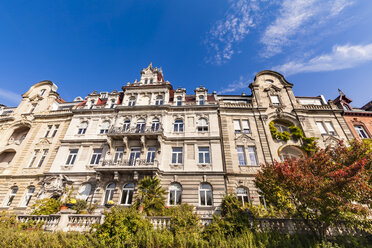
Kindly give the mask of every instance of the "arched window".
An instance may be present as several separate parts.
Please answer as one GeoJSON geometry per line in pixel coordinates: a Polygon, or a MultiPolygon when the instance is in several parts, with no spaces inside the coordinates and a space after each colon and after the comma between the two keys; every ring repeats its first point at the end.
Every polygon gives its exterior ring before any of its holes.
{"type": "Polygon", "coordinates": [[[201,95],[199,97],[199,105],[204,105],[204,97],[205,96],[201,95]]]}
{"type": "Polygon", "coordinates": [[[241,202],[243,206],[248,203],[249,203],[249,193],[247,188],[243,187],[238,187],[237,190],[237,196],[239,201],[241,202]]]}
{"type": "Polygon", "coordinates": [[[84,121],[85,122],[81,122],[81,123],[78,130],[78,134],[85,134],[88,126],[88,122],[84,121]]]}
{"type": "Polygon", "coordinates": [[[176,105],[178,106],[182,106],[182,97],[180,96],[179,95],[176,99],[176,105]]]}
{"type": "Polygon", "coordinates": [[[87,183],[86,183],[84,184],[80,187],[80,188],[78,192],[77,199],[85,200],[85,202],[88,198],[91,192],[91,188],[92,188],[91,184],[87,183]]]}
{"type": "Polygon", "coordinates": [[[127,183],[123,188],[122,196],[121,200],[121,204],[126,205],[131,205],[132,203],[133,196],[134,192],[134,184],[132,183],[127,183]]]}
{"type": "Polygon", "coordinates": [[[136,98],[133,96],[129,98],[128,106],[135,106],[136,102],[136,98]]]}
{"type": "Polygon", "coordinates": [[[183,132],[184,130],[184,124],[182,119],[176,119],[174,125],[174,132],[183,132]]]}
{"type": "Polygon", "coordinates": [[[27,207],[32,197],[35,190],[35,187],[33,186],[31,186],[27,188],[25,194],[24,199],[22,201],[21,206],[26,207],[27,207]]]}
{"type": "Polygon", "coordinates": [[[136,133],[140,133],[144,132],[145,128],[145,119],[140,119],[137,121],[136,128],[136,133]]]}
{"type": "Polygon", "coordinates": [[[102,124],[100,132],[100,134],[103,134],[108,133],[109,125],[110,127],[110,122],[108,121],[104,121],[102,124]]]}
{"type": "Polygon", "coordinates": [[[26,137],[30,129],[29,127],[25,126],[21,127],[20,127],[15,130],[14,131],[8,142],[8,144],[12,144],[13,143],[17,145],[21,144],[22,142],[26,137]]]}
{"type": "Polygon", "coordinates": [[[6,203],[6,206],[9,207],[12,203],[12,202],[14,199],[18,190],[18,187],[16,186],[14,187],[12,187],[8,197],[8,199],[6,203]]]}
{"type": "Polygon", "coordinates": [[[206,183],[202,183],[200,186],[199,190],[200,202],[200,206],[212,206],[213,204],[213,192],[212,187],[210,184],[206,183]]]}
{"type": "Polygon", "coordinates": [[[158,131],[160,126],[160,123],[158,118],[154,118],[152,121],[152,123],[151,130],[154,131],[158,131]]]}
{"type": "Polygon", "coordinates": [[[123,130],[126,131],[128,131],[130,128],[130,120],[128,119],[127,118],[124,122],[123,126],[123,130]]]}
{"type": "Polygon", "coordinates": [[[289,146],[286,146],[282,149],[280,151],[280,158],[283,160],[287,159],[291,159],[295,158],[297,159],[301,158],[304,154],[302,150],[299,148],[295,146],[287,145],[289,146]]]}
{"type": "Polygon", "coordinates": [[[0,166],[1,164],[6,165],[10,164],[16,154],[16,151],[12,149],[10,149],[5,151],[0,154],[0,166]]]}
{"type": "Polygon", "coordinates": [[[159,97],[158,95],[155,101],[155,105],[163,105],[163,96],[159,95],[159,97]]]}
{"type": "Polygon", "coordinates": [[[200,118],[198,121],[197,127],[199,132],[204,132],[208,131],[208,123],[207,119],[203,118],[200,118]]]}
{"type": "Polygon", "coordinates": [[[104,203],[105,204],[109,201],[113,199],[113,197],[115,190],[115,185],[116,187],[115,183],[109,183],[106,188],[105,194],[104,203]]]}
{"type": "Polygon", "coordinates": [[[180,184],[176,183],[172,183],[169,188],[169,204],[170,206],[175,205],[180,205],[182,201],[182,188],[180,184]]]}

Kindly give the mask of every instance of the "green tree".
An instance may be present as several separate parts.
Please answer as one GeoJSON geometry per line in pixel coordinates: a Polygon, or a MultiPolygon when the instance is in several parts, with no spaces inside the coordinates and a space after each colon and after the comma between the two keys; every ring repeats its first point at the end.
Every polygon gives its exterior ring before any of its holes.
{"type": "Polygon", "coordinates": [[[41,199],[36,201],[35,203],[31,208],[33,209],[31,213],[31,214],[36,215],[45,215],[54,214],[58,212],[59,212],[60,208],[61,208],[62,204],[59,200],[52,198],[44,198],[46,199],[41,199]]]}
{"type": "Polygon", "coordinates": [[[335,147],[328,147],[325,149],[321,149],[307,156],[300,159],[288,159],[282,162],[276,161],[272,164],[263,165],[255,180],[256,186],[261,189],[265,197],[271,204],[277,208],[294,214],[303,219],[308,227],[319,237],[325,237],[328,228],[338,222],[342,221],[355,227],[363,228],[369,232],[371,229],[371,222],[367,220],[368,210],[367,206],[371,206],[372,197],[371,176],[372,147],[370,141],[358,142],[360,141],[352,141],[349,146],[345,146],[343,142],[338,143],[335,147]]]}
{"type": "Polygon", "coordinates": [[[145,213],[150,216],[157,215],[161,214],[164,210],[165,206],[164,207],[165,201],[165,196],[166,191],[161,187],[160,183],[160,179],[155,177],[153,178],[149,177],[145,177],[139,181],[138,187],[137,206],[142,206],[145,213]]]}

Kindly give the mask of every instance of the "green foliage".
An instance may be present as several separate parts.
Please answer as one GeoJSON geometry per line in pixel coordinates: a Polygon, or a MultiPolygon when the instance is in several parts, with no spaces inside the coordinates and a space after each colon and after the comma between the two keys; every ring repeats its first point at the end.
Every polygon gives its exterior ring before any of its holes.
{"type": "Polygon", "coordinates": [[[195,213],[193,211],[194,207],[192,205],[186,204],[181,204],[181,205],[169,208],[168,212],[171,217],[171,229],[170,229],[175,235],[175,233],[179,234],[188,233],[186,232],[192,233],[199,232],[200,230],[200,220],[199,216],[195,213]]]}
{"type": "Polygon", "coordinates": [[[144,177],[143,179],[139,181],[138,186],[137,207],[142,205],[146,214],[150,216],[160,215],[163,213],[165,206],[165,197],[166,191],[161,187],[159,178],[144,177]]]}
{"type": "Polygon", "coordinates": [[[282,162],[276,162],[264,165],[255,180],[256,186],[262,190],[267,200],[274,206],[279,209],[298,217],[302,218],[310,229],[319,237],[324,237],[328,227],[334,225],[336,222],[343,221],[352,226],[360,228],[371,233],[372,227],[372,223],[367,219],[368,211],[367,206],[371,206],[372,197],[371,174],[369,167],[372,159],[371,144],[363,143],[353,140],[348,148],[341,142],[334,147],[328,147],[311,154],[310,156],[296,160],[289,160],[282,162]]]}
{"type": "Polygon", "coordinates": [[[70,208],[76,211],[76,214],[80,214],[82,211],[87,209],[88,205],[87,201],[85,200],[78,199],[77,201],[76,199],[76,203],[70,208]]]}
{"type": "Polygon", "coordinates": [[[133,241],[140,232],[148,232],[152,226],[150,222],[146,219],[134,208],[116,207],[110,208],[110,212],[105,212],[105,222],[101,225],[97,225],[96,228],[97,229],[93,236],[100,240],[102,245],[112,247],[121,247],[134,245],[133,241]]]}
{"type": "Polygon", "coordinates": [[[35,203],[31,208],[33,209],[31,213],[33,215],[46,215],[53,214],[57,213],[62,205],[62,204],[59,200],[52,198],[44,198],[46,199],[41,199],[36,201],[35,203]]]}
{"type": "Polygon", "coordinates": [[[286,131],[282,132],[278,132],[277,128],[275,126],[273,121],[272,120],[269,124],[269,128],[272,136],[274,139],[280,140],[287,141],[292,137],[299,140],[302,140],[302,149],[308,154],[312,153],[317,151],[317,146],[316,139],[318,138],[312,137],[305,137],[301,128],[294,125],[289,126],[290,134],[286,131]]]}

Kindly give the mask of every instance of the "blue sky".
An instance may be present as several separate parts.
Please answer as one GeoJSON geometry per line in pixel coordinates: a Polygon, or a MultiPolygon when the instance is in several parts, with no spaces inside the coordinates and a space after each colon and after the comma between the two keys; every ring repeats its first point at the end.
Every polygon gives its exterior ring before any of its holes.
{"type": "Polygon", "coordinates": [[[127,0],[117,1],[37,1],[0,1],[0,102],[12,107],[19,103],[21,94],[27,91],[32,84],[48,79],[59,85],[58,91],[64,99],[70,101],[77,96],[85,96],[93,91],[111,91],[140,78],[139,71],[153,61],[153,66],[162,67],[165,79],[170,81],[174,87],[182,86],[191,94],[199,84],[223,94],[251,93],[247,85],[253,81],[255,73],[267,69],[274,69],[283,74],[294,86],[294,93],[299,96],[316,96],[322,94],[328,99],[337,97],[339,87],[353,100],[352,106],[360,107],[371,100],[372,84],[371,76],[372,66],[372,0],[244,0],[230,1],[226,0],[152,1],[127,0]]]}

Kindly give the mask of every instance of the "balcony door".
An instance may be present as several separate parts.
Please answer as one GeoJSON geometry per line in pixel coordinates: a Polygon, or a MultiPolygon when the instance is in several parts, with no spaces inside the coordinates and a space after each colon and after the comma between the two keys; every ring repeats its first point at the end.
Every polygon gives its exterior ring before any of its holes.
{"type": "Polygon", "coordinates": [[[140,147],[135,147],[131,148],[131,150],[129,158],[129,164],[130,166],[134,166],[136,162],[136,159],[140,157],[141,149],[140,147]]]}

